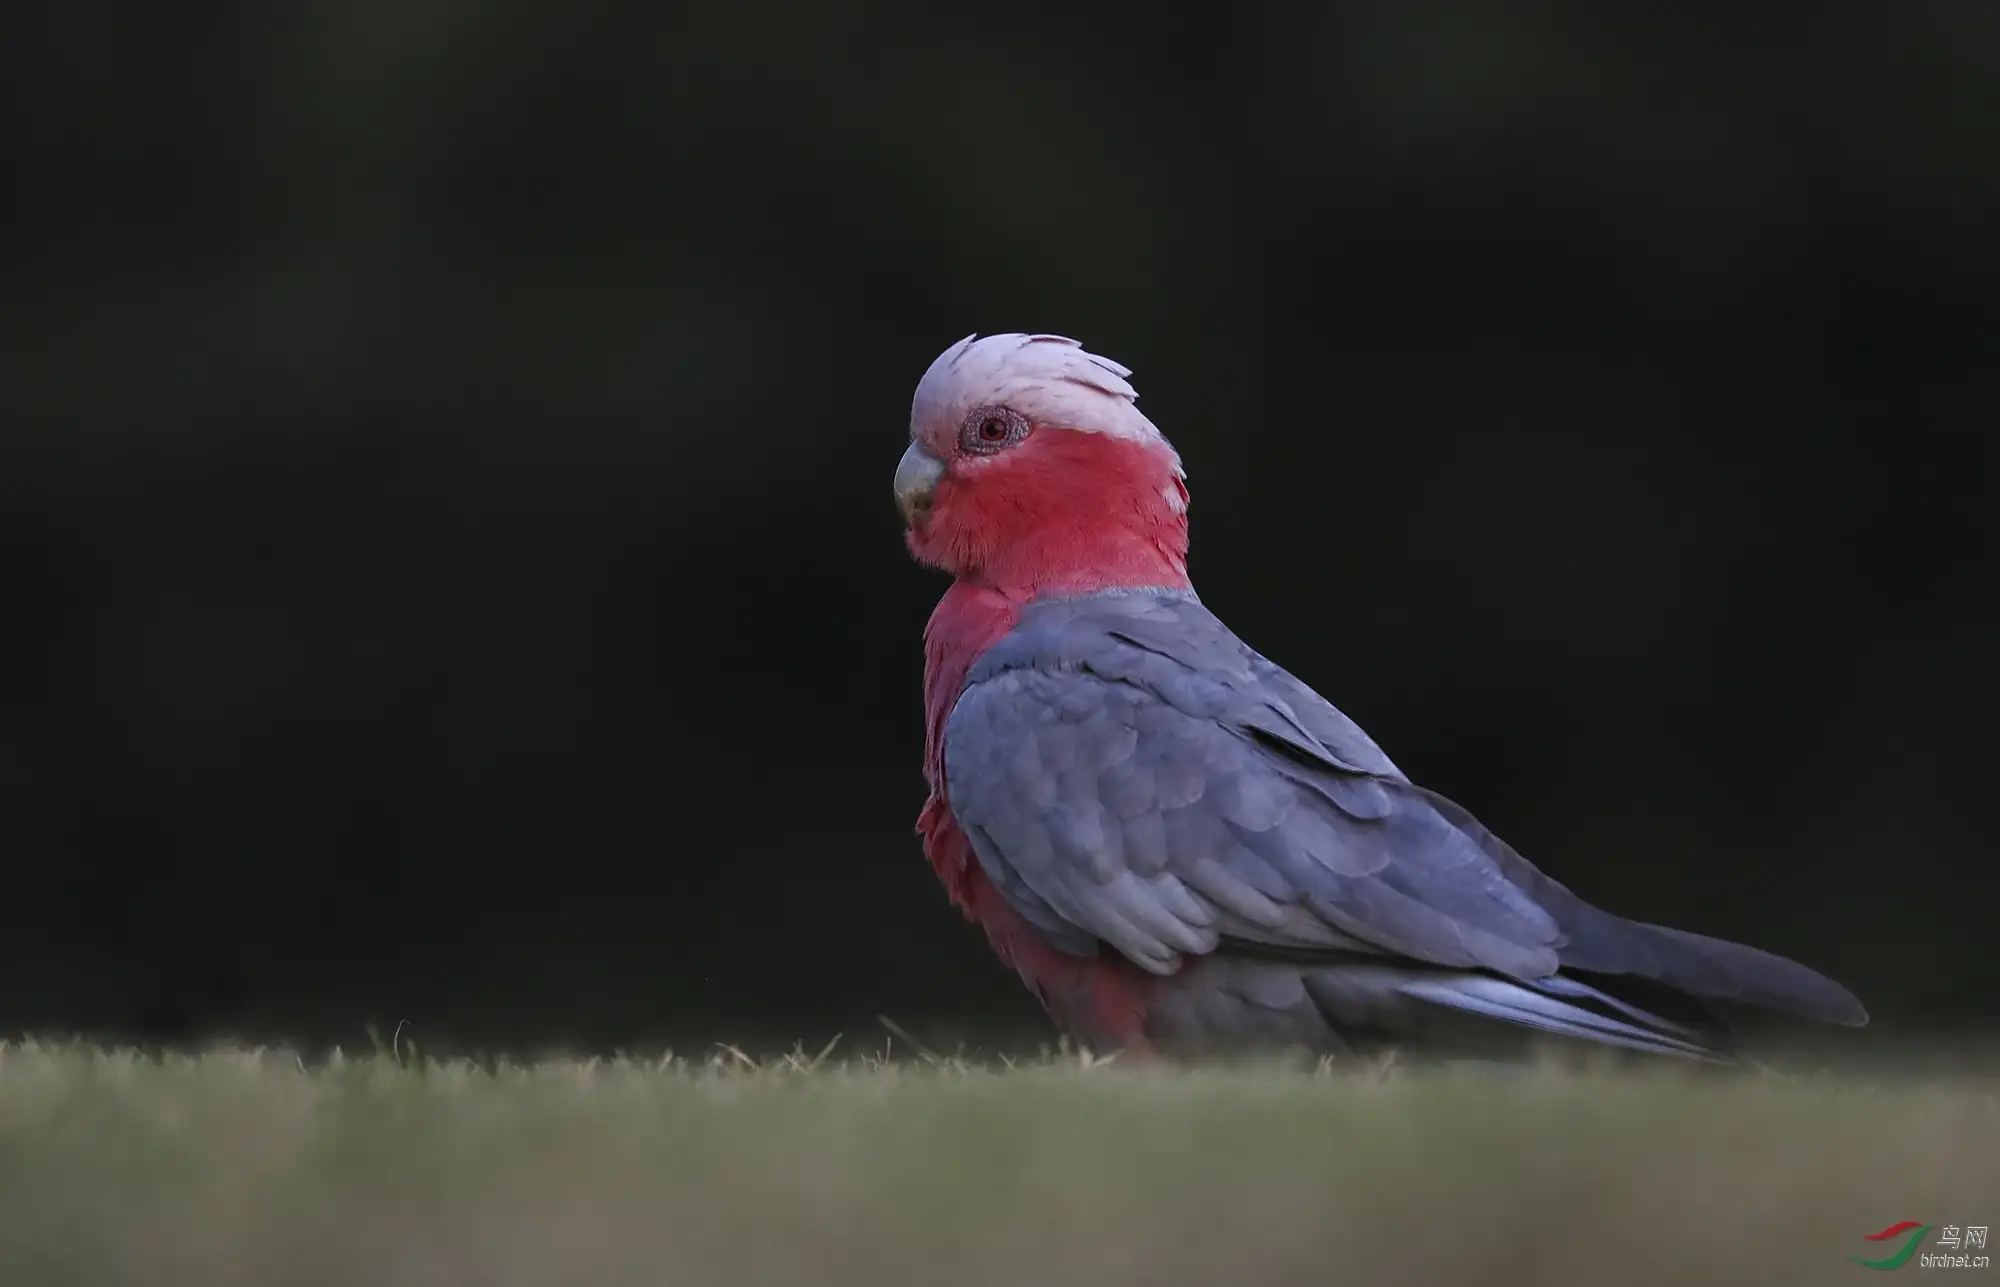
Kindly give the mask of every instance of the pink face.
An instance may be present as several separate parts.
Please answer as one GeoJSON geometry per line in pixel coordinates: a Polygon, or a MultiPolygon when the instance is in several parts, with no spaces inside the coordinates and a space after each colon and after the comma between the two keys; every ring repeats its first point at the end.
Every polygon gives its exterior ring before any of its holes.
{"type": "Polygon", "coordinates": [[[1022,414],[1002,405],[973,407],[958,425],[928,424],[916,431],[895,475],[895,495],[913,539],[927,526],[940,486],[949,482],[948,494],[954,497],[1000,463],[1002,454],[1026,442],[1036,430],[1022,414]]]}
{"type": "Polygon", "coordinates": [[[908,545],[915,558],[959,576],[979,575],[1035,584],[1067,579],[1067,565],[1103,557],[1106,547],[1149,534],[1158,525],[1182,526],[1186,495],[1170,448],[1129,438],[1036,423],[1004,403],[973,406],[957,423],[920,424],[896,471],[894,491],[906,524],[908,545]]]}

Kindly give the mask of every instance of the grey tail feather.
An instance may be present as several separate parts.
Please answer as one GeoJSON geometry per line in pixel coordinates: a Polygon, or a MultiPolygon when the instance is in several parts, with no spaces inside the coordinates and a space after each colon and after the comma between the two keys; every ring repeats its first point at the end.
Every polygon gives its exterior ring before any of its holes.
{"type": "Polygon", "coordinates": [[[1753,947],[1674,928],[1627,921],[1626,926],[1643,932],[1653,943],[1660,966],[1651,977],[1709,999],[1749,1004],[1824,1022],[1853,1027],[1866,1026],[1869,1015],[1855,994],[1835,981],[1793,960],[1753,947]]]}
{"type": "Polygon", "coordinates": [[[1656,1016],[1575,980],[1554,975],[1528,984],[1477,973],[1417,978],[1398,985],[1403,994],[1441,1006],[1592,1043],[1713,1063],[1733,1063],[1729,1055],[1704,1043],[1703,1034],[1687,1026],[1656,1016]],[[1590,1002],[1628,1016],[1624,1020],[1577,1003],[1590,1002]]]}
{"type": "Polygon", "coordinates": [[[1823,1022],[1858,1027],[1868,1023],[1867,1010],[1848,989],[1802,964],[1753,947],[1682,930],[1630,920],[1590,904],[1534,866],[1461,807],[1445,797],[1426,791],[1423,796],[1459,829],[1479,843],[1513,884],[1526,892],[1553,916],[1568,941],[1560,950],[1563,968],[1604,975],[1630,975],[1651,980],[1702,999],[1750,1005],[1823,1022]]]}

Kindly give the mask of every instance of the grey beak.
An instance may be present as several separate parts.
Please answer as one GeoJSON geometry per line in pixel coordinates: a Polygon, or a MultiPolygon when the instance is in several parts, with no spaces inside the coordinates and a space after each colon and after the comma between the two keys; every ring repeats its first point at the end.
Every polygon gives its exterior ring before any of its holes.
{"type": "Polygon", "coordinates": [[[895,472],[894,489],[896,502],[907,526],[915,526],[928,516],[933,490],[944,472],[944,464],[913,441],[903,455],[895,472]]]}

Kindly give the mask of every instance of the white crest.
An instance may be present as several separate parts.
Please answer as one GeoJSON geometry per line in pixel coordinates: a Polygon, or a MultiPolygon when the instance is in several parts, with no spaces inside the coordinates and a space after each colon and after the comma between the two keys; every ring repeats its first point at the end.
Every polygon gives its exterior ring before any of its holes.
{"type": "Polygon", "coordinates": [[[974,407],[999,404],[1011,408],[1034,423],[1156,445],[1173,459],[1176,475],[1182,474],[1177,454],[1158,429],[1136,406],[1137,392],[1126,378],[1132,373],[1117,362],[1089,353],[1075,340],[1051,334],[1002,333],[979,338],[969,336],[948,348],[933,362],[917,386],[912,406],[912,432],[932,423],[956,426],[974,407]]]}

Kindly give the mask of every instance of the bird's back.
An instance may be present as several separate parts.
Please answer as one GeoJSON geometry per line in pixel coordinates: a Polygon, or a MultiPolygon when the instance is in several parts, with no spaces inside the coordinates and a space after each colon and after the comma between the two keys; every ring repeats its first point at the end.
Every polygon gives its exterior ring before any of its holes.
{"type": "Polygon", "coordinates": [[[1187,590],[1126,590],[1032,601],[963,667],[963,686],[938,704],[937,789],[984,881],[1042,944],[1077,960],[1120,957],[1145,970],[1153,1029],[1407,1028],[1441,1009],[1628,1043],[1701,1045],[1693,1028],[1607,992],[1613,979],[1640,979],[1701,998],[1748,1002],[1844,1023],[1863,1017],[1851,994],[1802,966],[1747,947],[1625,920],[1592,907],[1527,862],[1458,806],[1413,784],[1363,731],[1323,697],[1240,641],[1187,590]]]}

